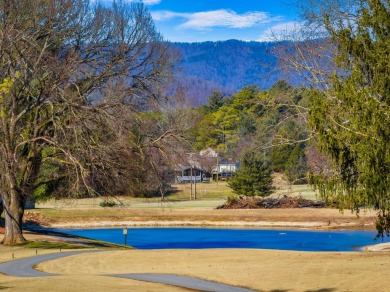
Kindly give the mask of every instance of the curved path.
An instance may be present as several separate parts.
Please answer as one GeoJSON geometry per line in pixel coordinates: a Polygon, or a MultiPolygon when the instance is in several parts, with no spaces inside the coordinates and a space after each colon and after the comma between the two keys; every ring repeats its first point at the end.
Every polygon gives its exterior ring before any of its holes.
{"type": "Polygon", "coordinates": [[[199,278],[169,274],[128,274],[110,275],[106,275],[116,277],[125,278],[142,281],[158,283],[165,284],[187,288],[200,291],[221,292],[256,292],[253,290],[227,285],[212,281],[199,279],[199,278]]]}
{"type": "Polygon", "coordinates": [[[86,253],[97,252],[99,251],[94,251],[90,250],[90,251],[63,252],[24,258],[3,263],[0,264],[0,273],[2,273],[10,276],[21,277],[34,277],[51,276],[55,276],[58,274],[52,274],[39,271],[35,270],[34,266],[45,261],[59,258],[69,256],[86,253]]]}
{"type": "MultiPolygon", "coordinates": [[[[144,273],[142,274],[121,274],[105,275],[107,276],[131,279],[135,280],[166,284],[201,291],[228,292],[255,292],[253,290],[237,287],[192,277],[169,274],[152,274],[144,273]]],[[[45,261],[51,260],[63,257],[86,253],[101,252],[96,250],[91,250],[87,251],[64,252],[44,255],[43,255],[20,259],[4,263],[0,263],[0,273],[17,277],[33,277],[54,276],[58,275],[35,270],[34,266],[45,261]]]]}

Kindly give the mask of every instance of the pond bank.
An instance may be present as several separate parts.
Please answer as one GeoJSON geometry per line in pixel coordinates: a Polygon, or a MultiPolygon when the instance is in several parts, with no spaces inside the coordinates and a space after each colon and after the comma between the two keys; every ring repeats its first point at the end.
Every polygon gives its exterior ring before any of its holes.
{"type": "Polygon", "coordinates": [[[337,210],[333,209],[302,208],[300,209],[258,209],[238,210],[194,209],[190,208],[184,209],[165,208],[151,209],[121,208],[101,208],[99,209],[50,209],[30,210],[26,212],[25,218],[28,224],[36,224],[44,227],[63,228],[111,227],[136,226],[199,226],[254,227],[258,228],[262,227],[277,228],[275,227],[322,229],[370,229],[374,230],[374,226],[376,213],[372,211],[360,214],[359,216],[348,211],[341,213],[337,210]]]}

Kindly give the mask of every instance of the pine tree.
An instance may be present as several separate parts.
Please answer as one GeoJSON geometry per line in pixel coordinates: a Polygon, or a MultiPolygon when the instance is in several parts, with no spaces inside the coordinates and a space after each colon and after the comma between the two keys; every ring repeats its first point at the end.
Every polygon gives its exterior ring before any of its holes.
{"type": "Polygon", "coordinates": [[[307,172],[307,162],[304,150],[306,146],[305,143],[298,143],[292,151],[285,164],[286,165],[285,174],[290,184],[303,184],[307,182],[306,176],[307,172]]]}
{"type": "Polygon", "coordinates": [[[225,99],[222,93],[218,91],[214,91],[209,97],[208,99],[208,103],[206,106],[206,108],[207,112],[211,112],[211,113],[215,112],[220,108],[223,106],[225,99]]]}
{"type": "Polygon", "coordinates": [[[251,151],[244,153],[241,163],[240,169],[237,171],[235,176],[230,180],[228,185],[233,189],[235,193],[242,195],[249,196],[261,196],[263,197],[269,195],[272,191],[272,184],[271,169],[268,163],[264,161],[260,154],[251,151]]]}

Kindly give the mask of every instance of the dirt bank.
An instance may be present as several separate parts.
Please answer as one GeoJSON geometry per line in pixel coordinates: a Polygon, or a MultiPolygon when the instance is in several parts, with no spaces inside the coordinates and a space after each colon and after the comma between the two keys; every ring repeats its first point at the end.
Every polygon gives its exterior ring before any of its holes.
{"type": "Polygon", "coordinates": [[[281,209],[219,210],[211,209],[207,210],[201,209],[164,209],[160,208],[152,209],[141,209],[111,208],[105,210],[101,209],[91,210],[74,209],[68,210],[34,210],[26,212],[25,218],[29,224],[37,224],[48,227],[93,227],[116,226],[237,226],[260,227],[288,227],[305,228],[328,229],[374,229],[375,218],[376,212],[371,212],[363,213],[358,216],[348,211],[341,213],[335,209],[321,209],[315,208],[293,209],[281,209]]]}

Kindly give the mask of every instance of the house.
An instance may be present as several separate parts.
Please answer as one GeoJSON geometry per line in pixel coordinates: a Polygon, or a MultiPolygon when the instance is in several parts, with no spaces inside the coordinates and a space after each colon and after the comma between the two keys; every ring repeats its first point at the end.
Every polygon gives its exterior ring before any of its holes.
{"type": "Polygon", "coordinates": [[[222,160],[217,166],[213,167],[212,173],[213,179],[214,180],[226,180],[232,177],[239,168],[241,163],[237,162],[229,162],[225,160],[222,160]]]}
{"type": "Polygon", "coordinates": [[[203,182],[210,182],[210,177],[214,180],[220,180],[229,179],[236,171],[239,167],[239,162],[234,162],[230,159],[220,159],[217,152],[211,148],[207,148],[197,153],[189,153],[185,156],[180,158],[181,161],[177,161],[175,169],[175,182],[178,183],[203,182]]]}
{"type": "Polygon", "coordinates": [[[213,168],[213,172],[224,173],[233,173],[237,171],[240,165],[238,162],[230,163],[224,163],[222,162],[213,168]]]}
{"type": "Polygon", "coordinates": [[[204,177],[204,172],[201,168],[194,166],[195,167],[187,166],[179,166],[179,167],[175,169],[176,177],[176,182],[179,183],[184,183],[197,182],[202,182],[204,177]]]}

